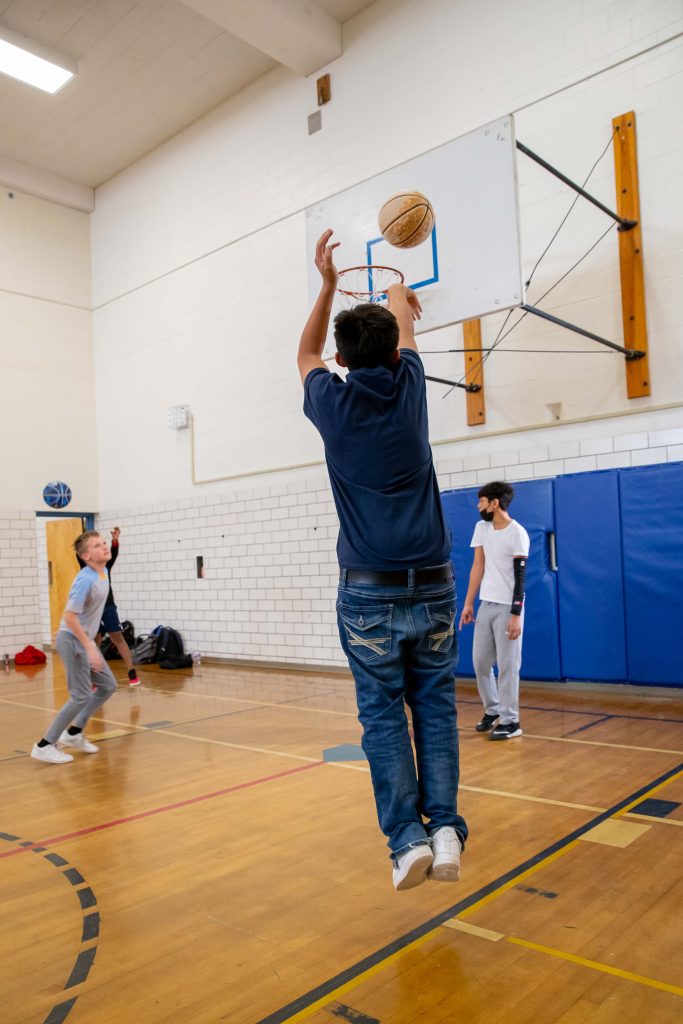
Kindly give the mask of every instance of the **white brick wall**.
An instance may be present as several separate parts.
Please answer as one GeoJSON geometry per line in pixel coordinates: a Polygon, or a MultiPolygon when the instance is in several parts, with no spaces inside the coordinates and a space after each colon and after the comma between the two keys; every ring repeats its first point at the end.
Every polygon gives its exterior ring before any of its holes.
{"type": "Polygon", "coordinates": [[[41,645],[40,605],[34,513],[28,511],[4,511],[0,512],[0,660],[7,652],[11,658],[28,644],[41,645]]]}
{"type": "MultiPolygon", "coordinates": [[[[245,481],[225,485],[223,492],[148,506],[108,510],[99,517],[98,528],[107,531],[116,524],[122,527],[121,550],[112,578],[120,615],[132,619],[139,634],[161,623],[176,626],[184,636],[187,647],[213,657],[330,666],[345,665],[337,636],[335,606],[338,569],[335,552],[337,522],[326,473],[321,469],[296,482],[248,487],[245,481]],[[196,555],[204,556],[205,579],[196,579],[196,555]]],[[[518,435],[519,448],[509,448],[513,440],[509,435],[458,443],[462,461],[489,467],[478,470],[451,472],[461,463],[445,445],[434,449],[441,490],[478,485],[498,477],[514,481],[599,468],[599,459],[612,459],[617,466],[667,461],[667,449],[657,442],[676,437],[677,410],[653,414],[652,447],[612,451],[617,442],[630,437],[637,446],[642,438],[630,433],[629,417],[550,428],[518,435]],[[566,450],[567,458],[545,459],[547,452],[566,450]],[[573,453],[592,448],[597,454],[580,456],[573,453]],[[504,455],[508,466],[493,465],[504,455]],[[521,462],[535,454],[541,461],[521,462]],[[477,452],[465,454],[473,445],[477,452]]],[[[669,447],[672,461],[681,457],[683,445],[669,447]]]]}

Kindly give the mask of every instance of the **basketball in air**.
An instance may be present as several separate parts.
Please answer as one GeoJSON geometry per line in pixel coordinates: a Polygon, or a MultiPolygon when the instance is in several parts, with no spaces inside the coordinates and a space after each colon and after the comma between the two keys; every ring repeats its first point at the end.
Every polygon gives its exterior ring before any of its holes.
{"type": "Polygon", "coordinates": [[[389,198],[380,209],[378,217],[379,228],[383,238],[391,245],[400,248],[412,248],[424,242],[432,232],[435,220],[434,210],[428,198],[420,192],[412,191],[398,193],[389,198]]]}

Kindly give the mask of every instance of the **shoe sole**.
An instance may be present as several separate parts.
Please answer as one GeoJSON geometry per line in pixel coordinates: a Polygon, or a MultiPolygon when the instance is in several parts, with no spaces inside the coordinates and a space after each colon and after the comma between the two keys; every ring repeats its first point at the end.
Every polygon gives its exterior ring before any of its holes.
{"type": "Polygon", "coordinates": [[[402,891],[416,887],[426,881],[428,872],[433,862],[431,851],[428,854],[417,859],[412,863],[407,873],[395,887],[396,891],[402,891]]]}
{"type": "Polygon", "coordinates": [[[34,759],[41,763],[48,764],[64,764],[73,762],[74,758],[70,755],[63,760],[49,760],[35,755],[32,753],[29,755],[34,759]]]}
{"type": "Polygon", "coordinates": [[[435,864],[429,872],[429,878],[436,881],[449,882],[455,882],[459,881],[460,875],[460,867],[459,863],[445,862],[440,864],[435,864]]]}
{"type": "Polygon", "coordinates": [[[488,738],[493,741],[499,741],[506,740],[519,737],[523,735],[523,733],[521,729],[511,734],[492,735],[488,738]]]}

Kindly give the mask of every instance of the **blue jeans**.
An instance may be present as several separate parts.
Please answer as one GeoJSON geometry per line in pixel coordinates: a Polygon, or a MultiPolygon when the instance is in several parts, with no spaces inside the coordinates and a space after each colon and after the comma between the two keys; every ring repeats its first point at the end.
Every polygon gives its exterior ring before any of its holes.
{"type": "Polygon", "coordinates": [[[442,826],[454,826],[464,846],[468,831],[465,821],[457,812],[459,761],[454,675],[457,659],[457,636],[455,630],[456,598],[453,581],[414,586],[394,586],[348,583],[343,569],[338,590],[337,613],[341,642],[355,681],[359,720],[363,728],[362,746],[369,763],[380,827],[394,856],[413,845],[428,842],[431,834],[442,826]],[[416,761],[413,754],[405,705],[411,709],[416,761]]]}

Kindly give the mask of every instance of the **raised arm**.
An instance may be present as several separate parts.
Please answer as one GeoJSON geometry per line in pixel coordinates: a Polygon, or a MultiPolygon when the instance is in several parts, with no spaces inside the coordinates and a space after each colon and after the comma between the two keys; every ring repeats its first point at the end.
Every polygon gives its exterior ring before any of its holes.
{"type": "Polygon", "coordinates": [[[328,369],[321,357],[327,335],[330,317],[338,276],[333,257],[333,251],[340,243],[329,243],[333,232],[330,228],[319,239],[316,246],[315,263],[322,277],[321,290],[305,326],[300,340],[297,361],[302,383],[303,384],[309,372],[315,368],[328,369]]]}
{"type": "Polygon", "coordinates": [[[413,290],[402,284],[396,284],[389,287],[387,291],[389,311],[395,316],[399,326],[399,338],[398,347],[410,349],[416,352],[418,351],[414,335],[414,321],[420,319],[422,308],[418,299],[413,290]]]}

